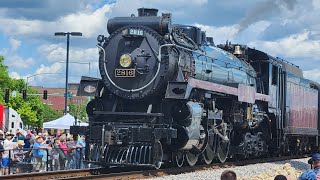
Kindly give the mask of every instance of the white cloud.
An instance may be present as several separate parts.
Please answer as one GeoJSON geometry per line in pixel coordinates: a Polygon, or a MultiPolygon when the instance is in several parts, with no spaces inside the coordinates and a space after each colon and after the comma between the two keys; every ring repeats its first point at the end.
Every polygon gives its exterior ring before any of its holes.
{"type": "Polygon", "coordinates": [[[320,69],[314,69],[310,70],[304,71],[303,70],[304,78],[312,80],[317,82],[320,83],[320,69]]]}
{"type": "MultiPolygon", "coordinates": [[[[34,82],[33,80],[32,85],[41,85],[45,84],[47,86],[54,87],[59,86],[63,86],[65,82],[66,54],[66,49],[65,44],[46,44],[38,47],[38,52],[47,59],[49,63],[54,63],[50,65],[41,64],[39,68],[34,73],[40,75],[34,77],[34,82]]],[[[87,48],[89,49],[82,48],[70,47],[69,52],[69,82],[80,82],[81,76],[90,76],[94,77],[99,76],[97,72],[98,68],[98,48],[87,48]]]]}
{"type": "Polygon", "coordinates": [[[217,27],[215,26],[211,26],[200,24],[197,23],[192,25],[199,27],[202,31],[206,31],[206,35],[209,36],[213,37],[215,44],[219,44],[227,42],[226,41],[226,40],[238,43],[247,43],[253,40],[256,40],[264,31],[269,25],[270,27],[270,22],[268,21],[258,21],[251,25],[240,33],[238,33],[239,29],[239,25],[235,24],[234,25],[217,27]]]}
{"type": "Polygon", "coordinates": [[[56,31],[78,31],[82,32],[84,37],[93,37],[105,31],[107,19],[106,14],[110,9],[111,6],[107,4],[93,12],[86,13],[82,12],[74,14],[71,14],[61,18],[56,22],[53,23],[56,28],[56,31]]]}
{"type": "MultiPolygon", "coordinates": [[[[55,63],[50,65],[40,65],[35,73],[65,73],[65,64],[56,62],[66,60],[66,50],[65,37],[53,37],[53,33],[59,31],[79,31],[83,33],[83,36],[91,40],[99,34],[107,34],[107,24],[108,18],[119,16],[130,16],[132,13],[137,14],[136,9],[141,7],[154,8],[159,8],[160,12],[169,12],[173,14],[173,21],[179,19],[186,23],[194,24],[207,32],[207,36],[212,36],[214,40],[215,44],[225,43],[226,40],[230,40],[234,43],[243,43],[273,55],[285,58],[300,58],[316,60],[320,55],[320,26],[318,22],[320,4],[320,0],[313,0],[311,4],[298,0],[296,5],[292,10],[279,13],[265,12],[271,15],[265,16],[247,16],[253,17],[253,21],[247,24],[245,29],[237,34],[243,13],[237,13],[239,9],[251,11],[240,6],[232,15],[228,12],[218,20],[214,20],[208,24],[202,24],[209,19],[216,19],[208,14],[215,16],[213,13],[205,13],[208,9],[209,0],[196,0],[192,1],[182,0],[178,0],[174,1],[170,0],[137,0],[133,1],[119,0],[112,4],[106,4],[102,6],[98,2],[85,5],[87,8],[78,8],[76,13],[70,11],[57,18],[39,18],[43,20],[32,20],[32,18],[24,18],[18,19],[12,18],[17,16],[5,17],[0,8],[0,24],[5,25],[0,27],[0,31],[4,32],[9,39],[10,48],[6,49],[0,49],[0,53],[6,53],[6,60],[10,66],[17,68],[27,68],[35,64],[35,60],[42,60],[45,58],[32,57],[28,58],[16,55],[11,51],[21,50],[21,41],[15,38],[20,37],[25,45],[25,39],[30,40],[30,38],[36,39],[46,38],[46,43],[38,48],[38,53],[47,59],[49,63],[55,63]],[[222,19],[234,23],[229,25],[218,26],[215,24],[221,24],[222,19]],[[264,33],[269,34],[269,38],[274,40],[265,41],[261,35],[264,33]],[[199,17],[198,11],[208,15],[199,17]],[[191,21],[189,17],[195,17],[197,23],[191,21]],[[239,15],[238,19],[231,17],[235,15],[239,15]],[[49,44],[56,42],[64,42],[60,44],[49,44]],[[270,28],[271,24],[272,25],[279,28],[270,28]]],[[[98,55],[97,48],[90,46],[92,48],[81,48],[72,46],[80,46],[77,44],[70,46],[69,60],[79,62],[91,62],[91,74],[98,74],[98,55]]],[[[69,74],[78,75],[87,75],[87,69],[88,65],[78,64],[70,64],[69,74]]],[[[45,82],[54,75],[46,76],[40,81],[41,76],[37,77],[35,83],[45,82]]],[[[311,72],[305,71],[306,75],[311,77],[310,74],[317,74],[317,70],[311,72]]],[[[13,76],[17,77],[20,75],[16,72],[12,72],[13,76]]],[[[63,75],[60,75],[59,82],[63,79],[63,75]]],[[[88,46],[84,43],[82,43],[81,47],[88,46]]],[[[228,7],[233,3],[227,2],[228,7]]],[[[267,0],[262,0],[258,2],[267,2],[267,0]]],[[[312,64],[310,60],[307,64],[312,64]]],[[[22,73],[27,73],[27,69],[22,73]]],[[[254,4],[251,8],[255,8],[254,4]]]]}
{"type": "Polygon", "coordinates": [[[12,72],[8,74],[10,75],[9,76],[14,79],[22,79],[20,75],[16,72],[12,72]]]}
{"type": "Polygon", "coordinates": [[[17,50],[21,45],[21,41],[18,40],[13,38],[10,38],[9,41],[11,47],[11,51],[13,51],[13,52],[17,50]]]}
{"type": "Polygon", "coordinates": [[[198,10],[208,4],[208,0],[191,0],[193,1],[187,0],[151,0],[153,1],[147,0],[136,0],[132,1],[124,0],[117,0],[117,1],[111,9],[110,14],[113,17],[120,16],[122,17],[129,16],[132,14],[137,14],[137,9],[142,7],[149,8],[156,8],[161,10],[164,12],[169,13],[173,13],[175,19],[177,16],[182,17],[193,15],[192,13],[196,10],[198,10]]]}
{"type": "MultiPolygon", "coordinates": [[[[34,59],[30,57],[26,58],[20,57],[22,56],[17,55],[17,50],[21,45],[21,41],[14,38],[9,38],[9,40],[10,48],[3,49],[2,52],[0,52],[6,59],[6,64],[9,65],[10,68],[16,68],[20,69],[25,68],[29,68],[36,63],[34,59]]],[[[16,75],[18,74],[13,74],[16,75]]]]}
{"type": "MultiPolygon", "coordinates": [[[[170,4],[175,11],[174,13],[178,15],[179,13],[181,15],[191,11],[195,7],[201,7],[207,4],[209,0],[193,0],[195,1],[179,0],[175,1],[169,0],[153,0],[155,1],[144,0],[130,1],[120,0],[113,4],[106,4],[99,8],[94,10],[92,7],[85,8],[80,11],[76,13],[72,13],[61,17],[53,21],[22,19],[10,18],[0,15],[0,24],[5,24],[5,26],[0,26],[0,31],[2,31],[6,34],[10,36],[38,37],[41,36],[53,36],[53,33],[59,31],[66,31],[71,32],[73,31],[82,32],[84,37],[90,38],[95,37],[99,34],[107,34],[106,26],[108,19],[107,15],[111,16],[129,16],[133,13],[136,13],[136,9],[142,7],[156,7],[160,9],[166,9],[170,4]]],[[[89,3],[87,6],[91,6],[89,3]]],[[[172,12],[172,9],[169,11],[172,12]]]]}
{"type": "MultiPolygon", "coordinates": [[[[28,78],[29,82],[29,84],[35,86],[56,87],[64,87],[65,83],[65,64],[61,63],[55,63],[50,66],[40,65],[40,66],[36,71],[36,76],[32,75],[32,77],[28,78]]],[[[68,82],[71,83],[79,83],[80,81],[81,76],[88,76],[88,67],[82,66],[78,64],[78,65],[69,64],[68,82]]],[[[96,75],[92,75],[93,78],[96,75]]],[[[94,74],[94,71],[93,73],[90,74],[94,74]]]]}
{"type": "Polygon", "coordinates": [[[313,2],[312,3],[315,10],[320,10],[320,0],[313,0],[313,2]]]}
{"type": "Polygon", "coordinates": [[[214,37],[213,38],[215,43],[218,44],[223,43],[227,40],[232,40],[238,31],[238,27],[236,25],[228,26],[217,27],[213,26],[209,26],[201,24],[197,24],[197,23],[193,25],[201,28],[202,31],[206,31],[206,36],[214,37]]]}
{"type": "Polygon", "coordinates": [[[55,21],[32,20],[20,19],[16,19],[4,17],[0,17],[0,24],[5,24],[5,26],[0,26],[0,30],[7,34],[11,36],[31,36],[36,37],[41,35],[48,36],[53,36],[53,33],[57,31],[78,31],[82,32],[84,37],[92,37],[103,32],[106,26],[107,18],[105,14],[107,12],[110,10],[111,5],[107,4],[92,12],[87,10],[80,12],[67,15],[62,17],[55,21]]]}
{"type": "Polygon", "coordinates": [[[14,38],[9,38],[9,41],[8,39],[10,47],[6,48],[1,48],[0,51],[0,55],[4,56],[4,58],[5,56],[7,61],[9,57],[10,60],[10,57],[14,56],[18,56],[13,54],[15,54],[17,49],[21,46],[21,41],[18,40],[14,38]]]}
{"type": "Polygon", "coordinates": [[[60,63],[55,63],[49,66],[46,66],[42,64],[40,66],[36,71],[36,74],[52,73],[61,73],[62,68],[62,64],[60,63]]]}
{"type": "Polygon", "coordinates": [[[275,41],[259,41],[248,43],[252,47],[256,47],[257,49],[266,50],[271,54],[274,55],[283,55],[290,58],[295,58],[299,57],[304,58],[316,58],[320,56],[320,40],[313,40],[309,38],[309,37],[311,33],[312,32],[306,31],[305,32],[292,35],[289,36],[275,41]]]}
{"type": "Polygon", "coordinates": [[[259,21],[250,25],[244,30],[239,33],[236,34],[234,38],[236,42],[236,43],[240,43],[247,44],[248,42],[255,41],[260,38],[260,37],[271,24],[271,22],[267,21],[259,21]]]}
{"type": "Polygon", "coordinates": [[[34,66],[35,62],[34,59],[29,57],[30,58],[24,59],[22,57],[15,55],[13,56],[12,56],[8,58],[10,66],[10,67],[19,68],[30,68],[33,64],[34,66]]]}
{"type": "MultiPolygon", "coordinates": [[[[97,61],[98,59],[98,49],[96,48],[83,48],[69,47],[69,61],[72,62],[88,62],[97,61]]],[[[47,44],[39,47],[38,50],[41,54],[47,58],[49,62],[66,61],[66,51],[65,44],[53,44],[47,45],[47,44]]]]}

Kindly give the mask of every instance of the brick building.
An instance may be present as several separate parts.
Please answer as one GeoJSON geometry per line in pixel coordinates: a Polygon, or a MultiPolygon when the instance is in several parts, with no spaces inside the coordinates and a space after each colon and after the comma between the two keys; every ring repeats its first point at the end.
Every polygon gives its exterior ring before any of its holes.
{"type": "MultiPolygon", "coordinates": [[[[51,106],[53,109],[58,110],[64,110],[65,104],[65,97],[64,99],[65,88],[51,88],[40,86],[32,86],[30,87],[38,91],[38,93],[43,94],[43,90],[47,90],[48,93],[47,100],[46,100],[41,97],[42,102],[47,104],[51,106]]],[[[72,94],[72,98],[68,98],[68,104],[71,102],[78,104],[85,104],[87,103],[87,99],[86,97],[76,96],[78,87],[78,84],[69,84],[68,92],[71,94],[72,94]]]]}

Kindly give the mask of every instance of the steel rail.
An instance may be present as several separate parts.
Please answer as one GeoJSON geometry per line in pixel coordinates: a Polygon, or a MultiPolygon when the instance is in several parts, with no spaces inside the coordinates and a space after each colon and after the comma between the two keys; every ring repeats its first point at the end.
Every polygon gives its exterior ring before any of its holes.
{"type": "Polygon", "coordinates": [[[157,169],[147,169],[139,171],[134,171],[124,172],[105,174],[95,175],[83,177],[63,178],[64,179],[107,179],[105,180],[112,179],[143,179],[152,178],[170,175],[175,175],[179,174],[199,171],[208,170],[213,170],[225,168],[231,168],[239,166],[243,166],[253,164],[269,162],[273,162],[287,160],[302,158],[304,158],[308,156],[306,155],[296,155],[294,156],[286,156],[267,158],[256,159],[252,159],[234,162],[218,163],[211,164],[207,165],[199,165],[191,167],[190,166],[182,167],[173,167],[161,169],[155,170],[157,169]]]}
{"type": "Polygon", "coordinates": [[[4,179],[9,180],[13,179],[16,180],[39,180],[56,179],[72,177],[80,177],[91,176],[91,173],[92,169],[83,169],[79,170],[64,170],[58,171],[40,172],[29,173],[13,174],[5,176],[0,176],[0,179],[4,179]]]}
{"type": "Polygon", "coordinates": [[[191,167],[189,166],[178,168],[180,167],[173,167],[161,169],[140,168],[135,167],[133,168],[125,168],[93,169],[71,170],[67,170],[51,172],[32,173],[26,174],[16,174],[8,176],[0,176],[0,179],[4,179],[31,180],[64,179],[143,179],[163,176],[170,175],[174,175],[184,173],[199,171],[208,170],[212,170],[224,168],[230,168],[238,166],[243,166],[251,164],[280,161],[293,159],[304,158],[308,155],[296,155],[294,156],[290,156],[272,157],[266,158],[245,160],[233,162],[220,163],[216,163],[207,165],[199,165],[191,167]]]}

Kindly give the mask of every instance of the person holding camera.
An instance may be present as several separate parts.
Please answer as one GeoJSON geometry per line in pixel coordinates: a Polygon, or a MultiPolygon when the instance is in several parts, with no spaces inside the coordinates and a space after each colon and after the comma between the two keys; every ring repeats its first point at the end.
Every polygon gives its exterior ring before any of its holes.
{"type": "Polygon", "coordinates": [[[311,159],[308,161],[311,165],[312,163],[312,168],[307,170],[300,175],[299,180],[307,180],[316,179],[320,179],[320,153],[317,153],[313,154],[311,159]]]}

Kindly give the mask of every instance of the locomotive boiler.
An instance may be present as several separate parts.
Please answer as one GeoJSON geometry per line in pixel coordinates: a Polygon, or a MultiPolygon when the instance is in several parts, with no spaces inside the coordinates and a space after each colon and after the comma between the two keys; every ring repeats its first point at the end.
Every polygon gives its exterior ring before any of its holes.
{"type": "Polygon", "coordinates": [[[158,9],[139,8],[138,16],[116,17],[108,21],[107,28],[109,36],[99,35],[97,39],[99,52],[99,67],[101,78],[82,77],[77,95],[94,96],[87,106],[87,113],[89,117],[89,125],[86,135],[86,161],[104,166],[151,166],[159,169],[163,162],[181,167],[184,163],[192,166],[199,162],[210,164],[215,161],[225,162],[227,158],[249,158],[269,154],[289,154],[308,152],[318,146],[319,100],[319,84],[303,78],[301,69],[293,64],[244,45],[227,43],[215,46],[212,37],[206,37],[205,32],[198,27],[171,23],[172,17],[170,13],[157,16],[158,9]]]}

